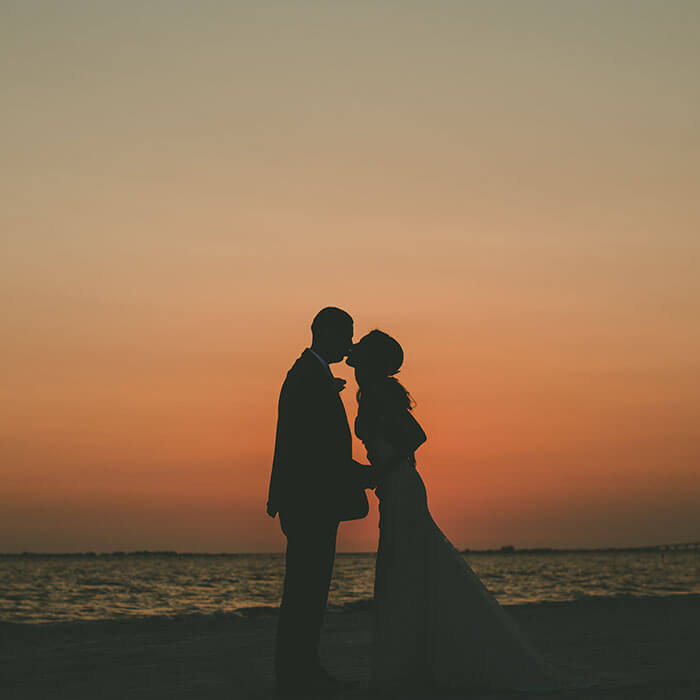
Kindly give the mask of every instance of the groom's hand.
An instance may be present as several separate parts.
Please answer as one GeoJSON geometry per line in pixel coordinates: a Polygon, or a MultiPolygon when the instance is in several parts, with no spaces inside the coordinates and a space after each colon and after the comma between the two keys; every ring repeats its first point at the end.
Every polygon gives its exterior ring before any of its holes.
{"type": "Polygon", "coordinates": [[[364,488],[375,490],[378,484],[376,469],[373,467],[368,467],[367,471],[369,472],[367,476],[365,481],[364,488]]]}
{"type": "Polygon", "coordinates": [[[376,469],[370,465],[366,465],[353,460],[353,464],[360,469],[359,473],[361,481],[361,486],[366,489],[373,489],[377,486],[376,477],[376,469]]]}
{"type": "Polygon", "coordinates": [[[377,488],[397,466],[404,462],[407,458],[407,455],[396,454],[384,462],[372,468],[372,475],[374,480],[374,484],[371,488],[377,488]]]}

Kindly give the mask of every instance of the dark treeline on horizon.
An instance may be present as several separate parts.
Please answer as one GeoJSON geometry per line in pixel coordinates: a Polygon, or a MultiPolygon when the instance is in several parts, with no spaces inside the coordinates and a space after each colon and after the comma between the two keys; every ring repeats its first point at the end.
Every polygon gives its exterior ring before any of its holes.
{"type": "MultiPolygon", "coordinates": [[[[154,556],[163,557],[226,557],[284,555],[277,552],[264,553],[228,552],[213,553],[209,552],[178,552],[170,550],[140,550],[127,552],[123,551],[103,552],[73,552],[51,553],[33,552],[27,551],[19,553],[0,553],[0,557],[7,558],[63,558],[72,557],[95,558],[117,558],[154,556]]],[[[582,553],[673,551],[700,550],[700,542],[688,542],[688,543],[653,545],[633,547],[573,548],[517,548],[511,545],[490,549],[462,549],[463,554],[559,554],[582,553]]],[[[375,552],[339,552],[338,555],[375,554],[375,552]]]]}

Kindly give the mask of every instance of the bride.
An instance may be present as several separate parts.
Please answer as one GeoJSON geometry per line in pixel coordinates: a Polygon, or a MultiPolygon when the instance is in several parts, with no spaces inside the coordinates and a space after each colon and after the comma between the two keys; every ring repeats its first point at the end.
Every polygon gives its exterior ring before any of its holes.
{"type": "Polygon", "coordinates": [[[371,671],[371,686],[377,690],[435,688],[481,690],[500,689],[545,690],[561,687],[561,676],[537,655],[516,625],[433,521],[428,508],[425,486],[416,467],[414,451],[427,437],[410,412],[413,405],[409,394],[394,376],[403,362],[403,351],[397,340],[375,329],[353,346],[346,363],[354,368],[358,387],[358,412],[354,431],[366,447],[368,458],[381,474],[376,492],[379,499],[380,530],[375,579],[371,671]]]}

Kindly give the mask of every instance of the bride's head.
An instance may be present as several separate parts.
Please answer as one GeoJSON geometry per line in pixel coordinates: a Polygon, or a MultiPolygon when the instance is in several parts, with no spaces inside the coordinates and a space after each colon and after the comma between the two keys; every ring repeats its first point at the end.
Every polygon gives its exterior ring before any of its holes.
{"type": "Polygon", "coordinates": [[[348,354],[346,363],[355,369],[356,380],[359,386],[358,399],[370,394],[375,395],[375,389],[380,389],[385,399],[390,397],[407,408],[411,408],[411,399],[408,393],[393,375],[398,373],[403,363],[404,355],[402,347],[394,338],[380,330],[374,330],[361,338],[359,342],[352,346],[348,354]]]}
{"type": "Polygon", "coordinates": [[[404,355],[401,346],[394,338],[379,330],[374,330],[361,338],[359,342],[351,347],[346,361],[348,365],[355,368],[355,373],[368,378],[388,377],[398,373],[403,362],[404,355]]]}

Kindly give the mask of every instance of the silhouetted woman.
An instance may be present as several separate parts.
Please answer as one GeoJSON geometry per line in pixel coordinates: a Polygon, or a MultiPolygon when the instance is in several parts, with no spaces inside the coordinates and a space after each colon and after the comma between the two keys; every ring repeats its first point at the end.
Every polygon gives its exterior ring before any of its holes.
{"type": "Polygon", "coordinates": [[[381,331],[373,330],[352,347],[346,363],[354,368],[359,390],[355,433],[365,445],[370,462],[385,474],[375,492],[379,498],[380,530],[375,577],[371,687],[383,690],[429,688],[546,690],[561,686],[558,674],[538,657],[515,624],[436,525],[428,509],[424,484],[416,468],[414,451],[427,437],[411,413],[412,401],[406,389],[394,377],[403,363],[403,350],[397,341],[381,331]]]}

